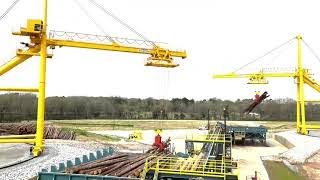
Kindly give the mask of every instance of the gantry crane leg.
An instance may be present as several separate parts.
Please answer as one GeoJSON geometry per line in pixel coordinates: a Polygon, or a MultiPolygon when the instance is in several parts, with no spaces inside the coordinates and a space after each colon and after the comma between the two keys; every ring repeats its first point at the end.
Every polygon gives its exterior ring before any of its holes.
{"type": "Polygon", "coordinates": [[[300,93],[299,84],[299,80],[297,80],[297,93],[296,108],[296,128],[298,133],[302,132],[301,131],[301,116],[300,101],[300,93]]]}
{"type": "Polygon", "coordinates": [[[298,91],[297,104],[297,126],[299,126],[298,131],[298,133],[304,134],[308,134],[306,127],[305,116],[305,103],[304,84],[304,71],[302,63],[302,39],[301,35],[299,35],[297,36],[298,46],[298,72],[297,87],[298,91]],[[298,122],[299,120],[299,124],[298,122]]]}
{"type": "Polygon", "coordinates": [[[41,37],[41,42],[40,61],[40,65],[39,86],[38,98],[37,113],[37,119],[36,138],[36,142],[35,146],[33,150],[33,155],[36,156],[40,155],[43,149],[44,145],[43,139],[44,133],[44,129],[45,109],[45,105],[46,77],[46,73],[47,43],[47,37],[46,33],[47,25],[47,0],[44,0],[44,14],[43,25],[43,29],[41,37]]]}

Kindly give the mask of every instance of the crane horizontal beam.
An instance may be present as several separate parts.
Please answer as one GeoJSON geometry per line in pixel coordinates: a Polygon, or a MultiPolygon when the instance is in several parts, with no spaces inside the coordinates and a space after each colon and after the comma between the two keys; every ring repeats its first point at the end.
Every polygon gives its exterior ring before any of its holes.
{"type": "Polygon", "coordinates": [[[26,87],[0,87],[0,91],[4,91],[19,92],[37,92],[39,91],[38,88],[26,87]]]}
{"type": "Polygon", "coordinates": [[[217,78],[215,79],[222,78],[249,78],[258,76],[260,77],[277,78],[285,78],[296,77],[297,75],[297,73],[296,72],[292,73],[263,73],[259,72],[261,73],[257,73],[241,74],[232,73],[226,74],[219,74],[213,75],[213,78],[217,78]]]}
{"type": "Polygon", "coordinates": [[[27,143],[34,144],[36,140],[37,139],[12,139],[8,138],[10,139],[0,139],[0,143],[27,143]]]}
{"type": "Polygon", "coordinates": [[[47,41],[47,45],[50,46],[54,46],[82,48],[90,49],[105,50],[111,51],[126,52],[130,53],[147,54],[156,54],[157,52],[165,54],[166,52],[171,57],[175,57],[186,58],[187,54],[186,55],[186,51],[173,51],[160,48],[157,47],[153,48],[142,48],[127,46],[120,45],[115,43],[113,44],[94,43],[90,42],[85,42],[69,40],[49,39],[47,41]]]}
{"type": "Polygon", "coordinates": [[[34,139],[36,135],[34,134],[26,134],[24,135],[12,135],[4,136],[0,136],[0,139],[12,139],[10,138],[19,139],[31,139],[29,138],[34,139]]]}

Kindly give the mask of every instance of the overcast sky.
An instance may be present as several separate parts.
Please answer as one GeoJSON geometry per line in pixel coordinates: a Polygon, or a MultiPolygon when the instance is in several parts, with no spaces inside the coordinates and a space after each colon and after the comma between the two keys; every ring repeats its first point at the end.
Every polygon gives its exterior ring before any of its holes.
{"type": "MultiPolygon", "coordinates": [[[[218,73],[229,73],[273,48],[301,33],[306,41],[320,55],[320,29],[319,24],[320,10],[320,1],[314,0],[240,0],[226,0],[222,1],[214,0],[189,1],[183,0],[164,0],[160,1],[150,0],[124,0],[110,1],[96,0],[149,39],[167,43],[164,46],[174,49],[185,49],[189,56],[183,60],[177,59],[180,65],[177,69],[167,69],[148,67],[143,66],[148,55],[143,55],[71,48],[55,48],[53,59],[48,59],[47,74],[47,96],[108,96],[169,98],[176,97],[184,97],[198,99],[215,97],[224,99],[251,98],[256,90],[262,91],[266,90],[270,93],[272,98],[295,98],[296,93],[294,79],[273,80],[267,85],[247,85],[245,79],[211,79],[212,75],[218,73]]],[[[11,35],[11,31],[25,25],[27,18],[42,18],[42,0],[20,0],[19,4],[0,22],[0,64],[13,57],[20,41],[26,40],[11,35]]],[[[49,15],[48,30],[56,30],[98,34],[104,35],[102,31],[94,25],[81,9],[71,0],[49,0],[49,15]]],[[[37,86],[38,80],[39,58],[35,57],[25,62],[6,74],[0,77],[0,86],[37,86]]],[[[293,42],[240,72],[253,72],[262,67],[267,68],[286,68],[295,67],[297,59],[296,42],[293,42]]],[[[89,4],[87,0],[78,0],[110,36],[140,38],[95,7],[89,4]]],[[[304,46],[304,59],[306,67],[312,68],[315,78],[320,81],[319,71],[320,64],[304,46]]],[[[1,14],[14,0],[1,0],[0,5],[1,14]]],[[[307,98],[320,98],[313,90],[307,89],[307,98]]]]}

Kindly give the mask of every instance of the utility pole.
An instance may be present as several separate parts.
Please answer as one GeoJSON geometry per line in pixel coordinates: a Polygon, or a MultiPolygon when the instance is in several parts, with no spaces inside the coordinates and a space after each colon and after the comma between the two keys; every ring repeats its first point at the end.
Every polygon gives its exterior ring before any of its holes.
{"type": "Polygon", "coordinates": [[[226,119],[228,118],[229,120],[229,109],[228,111],[229,107],[228,105],[226,106],[225,106],[223,111],[224,121],[224,134],[226,135],[227,134],[226,125],[226,119]]]}
{"type": "Polygon", "coordinates": [[[207,127],[209,131],[210,129],[210,109],[208,109],[207,114],[207,127]]]}

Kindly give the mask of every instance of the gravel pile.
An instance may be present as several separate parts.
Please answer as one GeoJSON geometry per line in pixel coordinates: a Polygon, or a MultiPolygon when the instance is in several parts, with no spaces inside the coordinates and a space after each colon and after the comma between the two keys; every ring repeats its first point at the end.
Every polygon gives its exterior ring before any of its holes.
{"type": "Polygon", "coordinates": [[[282,137],[286,139],[288,141],[295,146],[287,151],[281,154],[280,153],[280,157],[286,160],[291,164],[298,164],[306,162],[307,159],[311,157],[319,151],[320,151],[320,138],[318,137],[314,137],[297,134],[296,132],[291,131],[287,131],[285,132],[277,133],[277,135],[282,137]]]}
{"type": "Polygon", "coordinates": [[[101,149],[110,147],[111,146],[98,143],[91,143],[74,141],[56,140],[46,140],[46,146],[41,156],[31,160],[22,164],[16,165],[16,166],[3,169],[0,170],[0,179],[11,180],[27,180],[37,175],[37,173],[43,169],[50,169],[50,165],[58,165],[58,163],[63,162],[70,160],[74,161],[74,157],[82,157],[82,155],[91,153],[101,149]]]}

